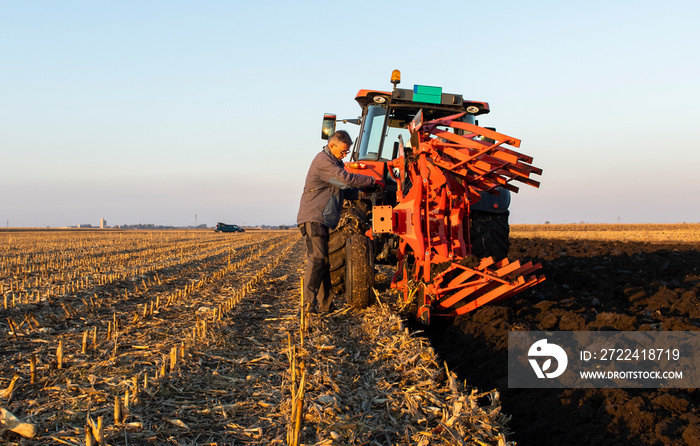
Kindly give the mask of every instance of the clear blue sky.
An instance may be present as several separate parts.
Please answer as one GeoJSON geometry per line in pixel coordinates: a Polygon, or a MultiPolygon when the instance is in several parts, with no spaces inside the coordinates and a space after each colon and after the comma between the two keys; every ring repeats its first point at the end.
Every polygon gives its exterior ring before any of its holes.
{"type": "Polygon", "coordinates": [[[700,146],[696,132],[700,118],[699,1],[454,1],[450,2],[306,1],[0,1],[0,8],[0,226],[58,226],[82,223],[98,224],[102,216],[110,225],[144,223],[183,225],[223,222],[242,224],[294,224],[308,163],[324,144],[319,137],[323,112],[334,112],[340,117],[356,117],[360,111],[353,98],[361,88],[390,89],[390,70],[401,69],[406,89],[415,83],[441,86],[446,91],[489,102],[493,111],[479,122],[522,140],[521,151],[534,157],[534,164],[544,169],[540,190],[524,187],[512,198],[511,223],[624,222],[700,222],[700,146]]]}

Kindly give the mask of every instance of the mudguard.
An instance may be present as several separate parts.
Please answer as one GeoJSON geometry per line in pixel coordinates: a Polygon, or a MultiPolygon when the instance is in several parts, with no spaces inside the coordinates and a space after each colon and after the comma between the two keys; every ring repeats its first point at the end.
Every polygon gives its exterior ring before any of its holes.
{"type": "Polygon", "coordinates": [[[479,193],[481,197],[479,201],[471,205],[471,210],[494,213],[502,213],[508,211],[511,199],[511,195],[509,190],[500,187],[498,188],[499,194],[495,194],[484,192],[483,191],[479,193]]]}

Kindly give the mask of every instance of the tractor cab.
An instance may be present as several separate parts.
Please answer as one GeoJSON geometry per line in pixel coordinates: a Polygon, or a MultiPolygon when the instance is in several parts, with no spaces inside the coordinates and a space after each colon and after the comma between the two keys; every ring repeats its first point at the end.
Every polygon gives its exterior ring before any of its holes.
{"type": "MultiPolygon", "coordinates": [[[[460,120],[472,124],[476,123],[475,117],[489,112],[489,103],[463,100],[462,95],[441,92],[443,88],[423,85],[414,85],[413,90],[396,88],[401,79],[399,69],[392,73],[393,92],[360,89],[355,98],[362,109],[361,119],[341,121],[361,125],[360,133],[355,143],[351,158],[354,162],[389,161],[396,159],[399,155],[399,147],[402,140],[407,148],[410,144],[410,136],[407,126],[421,110],[424,122],[457,114],[464,113],[460,120]]],[[[335,131],[336,115],[325,114],[321,138],[326,139],[335,131]]]]}
{"type": "MultiPolygon", "coordinates": [[[[337,121],[359,125],[360,131],[345,169],[351,172],[371,175],[386,182],[388,191],[393,192],[396,187],[395,183],[396,179],[391,170],[390,162],[404,155],[401,151],[401,146],[409,152],[412,144],[408,126],[418,114],[422,113],[421,119],[425,122],[460,114],[458,121],[478,125],[477,116],[489,113],[490,109],[488,102],[465,100],[461,94],[443,93],[441,87],[421,85],[414,85],[412,89],[396,88],[400,81],[400,71],[395,69],[390,80],[395,87],[391,92],[376,90],[360,90],[355,97],[363,112],[359,119],[337,119],[336,115],[328,113],[324,115],[322,130],[322,138],[327,140],[335,130],[337,121]]],[[[475,209],[487,212],[504,212],[509,208],[510,196],[509,191],[499,188],[496,194],[481,193],[482,199],[475,205],[475,209]]],[[[446,129],[462,134],[462,130],[446,129]]]]}

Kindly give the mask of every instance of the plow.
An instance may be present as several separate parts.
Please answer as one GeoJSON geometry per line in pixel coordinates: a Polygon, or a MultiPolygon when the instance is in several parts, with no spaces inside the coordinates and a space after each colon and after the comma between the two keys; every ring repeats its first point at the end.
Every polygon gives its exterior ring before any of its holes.
{"type": "Polygon", "coordinates": [[[498,193],[498,187],[515,193],[519,189],[511,182],[516,181],[536,187],[540,184],[529,177],[533,174],[541,175],[541,170],[531,165],[532,159],[503,145],[519,147],[521,141],[485,128],[459,121],[463,113],[423,123],[420,111],[408,126],[415,149],[406,148],[400,140],[399,155],[391,164],[400,174],[396,177],[398,205],[394,206],[378,206],[373,209],[373,233],[392,233],[399,236],[397,271],[392,280],[392,286],[402,292],[406,303],[416,306],[417,317],[425,324],[429,324],[431,314],[442,316],[456,316],[473,310],[487,303],[501,301],[543,281],[545,277],[534,274],[541,268],[540,264],[512,262],[506,258],[496,261],[491,257],[479,259],[471,253],[468,224],[471,206],[479,201],[482,193],[498,193]],[[457,134],[455,130],[464,131],[463,135],[457,134]],[[404,191],[404,185],[411,186],[404,191]]]}
{"type": "MultiPolygon", "coordinates": [[[[542,170],[532,165],[532,157],[519,153],[520,140],[478,125],[475,117],[489,112],[488,103],[464,100],[461,95],[445,94],[440,87],[414,86],[413,90],[398,89],[400,74],[397,69],[392,75],[393,92],[361,90],[356,97],[363,109],[362,118],[355,120],[343,120],[362,126],[346,170],[372,176],[386,182],[386,191],[362,191],[356,198],[346,200],[340,226],[331,232],[331,272],[333,285],[353,306],[362,307],[369,303],[375,263],[389,263],[396,267],[391,286],[403,295],[403,305],[423,323],[429,325],[432,317],[455,317],[490,303],[502,301],[545,280],[543,275],[537,275],[542,265],[508,259],[508,222],[510,194],[518,192],[520,184],[538,188],[539,184],[532,176],[542,174],[542,170]]],[[[335,129],[335,115],[325,114],[322,134],[326,135],[335,129]]]]}

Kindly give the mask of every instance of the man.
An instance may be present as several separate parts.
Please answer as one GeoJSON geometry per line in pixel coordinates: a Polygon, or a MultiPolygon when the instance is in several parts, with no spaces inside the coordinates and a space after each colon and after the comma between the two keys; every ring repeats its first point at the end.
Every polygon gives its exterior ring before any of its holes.
{"type": "Polygon", "coordinates": [[[306,311],[315,312],[316,304],[321,312],[330,312],[332,301],[328,247],[329,229],[334,229],[339,222],[343,201],[343,190],[350,188],[362,188],[377,185],[383,186],[382,182],[369,176],[351,173],[345,170],[342,160],[347,154],[353,141],[346,131],[340,130],[330,136],[328,143],[312,162],[307,175],[297,220],[300,229],[306,241],[307,251],[307,262],[304,280],[303,300],[306,311]]]}

